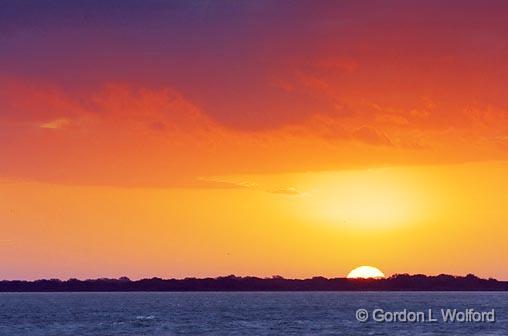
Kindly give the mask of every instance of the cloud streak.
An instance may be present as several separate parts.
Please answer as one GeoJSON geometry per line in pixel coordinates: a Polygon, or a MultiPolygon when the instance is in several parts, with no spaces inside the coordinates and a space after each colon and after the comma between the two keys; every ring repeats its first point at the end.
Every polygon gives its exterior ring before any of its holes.
{"type": "Polygon", "coordinates": [[[289,187],[285,188],[281,188],[268,191],[269,193],[282,195],[293,196],[310,196],[310,193],[306,192],[299,191],[297,188],[293,187],[289,187]]]}
{"type": "Polygon", "coordinates": [[[70,125],[71,124],[69,120],[65,118],[59,118],[40,124],[40,126],[38,127],[49,129],[60,129],[70,125]]]}

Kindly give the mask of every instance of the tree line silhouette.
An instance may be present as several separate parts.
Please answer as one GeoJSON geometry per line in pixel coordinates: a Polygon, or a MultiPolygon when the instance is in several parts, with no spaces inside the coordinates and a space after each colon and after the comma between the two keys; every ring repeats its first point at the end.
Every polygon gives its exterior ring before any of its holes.
{"type": "Polygon", "coordinates": [[[66,280],[48,279],[31,281],[11,280],[0,281],[0,292],[84,292],[91,291],[104,292],[127,291],[508,291],[508,281],[499,281],[495,279],[482,279],[472,274],[465,276],[455,276],[443,274],[436,276],[398,274],[388,278],[378,279],[355,279],[315,277],[307,279],[286,279],[280,276],[274,276],[270,278],[248,277],[240,277],[233,275],[210,278],[162,279],[157,277],[133,281],[126,277],[115,279],[104,278],[83,280],[73,279],[66,280]]]}

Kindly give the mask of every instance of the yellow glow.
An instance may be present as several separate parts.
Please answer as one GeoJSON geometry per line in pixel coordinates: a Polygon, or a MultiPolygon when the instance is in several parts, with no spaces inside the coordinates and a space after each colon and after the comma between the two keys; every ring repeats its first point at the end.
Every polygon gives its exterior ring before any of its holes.
{"type": "Polygon", "coordinates": [[[347,276],[347,278],[384,278],[385,276],[378,268],[370,266],[361,266],[352,270],[347,276]]]}
{"type": "Polygon", "coordinates": [[[337,173],[332,176],[324,174],[321,181],[317,181],[317,189],[308,200],[308,211],[309,215],[321,221],[344,227],[365,228],[386,228],[404,224],[409,224],[425,219],[426,213],[424,209],[427,203],[425,195],[425,188],[415,177],[384,169],[337,173]]]}
{"type": "Polygon", "coordinates": [[[60,185],[18,182],[0,183],[0,262],[3,268],[11,271],[2,276],[13,279],[60,278],[118,277],[126,275],[132,278],[159,276],[177,278],[191,276],[202,277],[229,274],[304,278],[319,275],[330,277],[348,273],[356,265],[369,264],[382,266],[384,273],[462,274],[473,273],[479,276],[508,279],[508,271],[504,262],[508,257],[506,238],[508,234],[508,198],[503,196],[508,187],[508,162],[494,162],[457,165],[398,167],[365,170],[287,174],[244,175],[224,178],[238,188],[128,188],[60,185]],[[372,201],[384,189],[390,199],[400,199],[401,205],[395,213],[373,208],[385,217],[359,220],[363,214],[343,219],[341,213],[332,207],[361,206],[355,192],[367,195],[365,209],[370,209],[372,201]]]}

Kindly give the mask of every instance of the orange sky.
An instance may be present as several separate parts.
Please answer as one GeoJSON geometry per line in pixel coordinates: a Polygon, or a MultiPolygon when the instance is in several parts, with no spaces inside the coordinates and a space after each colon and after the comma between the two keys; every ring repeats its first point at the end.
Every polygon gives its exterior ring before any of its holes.
{"type": "Polygon", "coordinates": [[[180,3],[174,7],[128,1],[117,11],[92,1],[80,8],[62,2],[52,10],[13,4],[0,14],[0,206],[0,278],[99,277],[173,277],[226,275],[344,276],[354,267],[365,264],[378,267],[385,273],[467,274],[507,279],[508,198],[503,196],[508,187],[508,102],[505,91],[508,74],[508,26],[501,14],[506,4],[493,1],[490,8],[477,1],[465,2],[461,8],[431,0],[413,7],[396,0],[385,6],[366,2],[308,3],[219,3],[209,6],[180,3]]]}

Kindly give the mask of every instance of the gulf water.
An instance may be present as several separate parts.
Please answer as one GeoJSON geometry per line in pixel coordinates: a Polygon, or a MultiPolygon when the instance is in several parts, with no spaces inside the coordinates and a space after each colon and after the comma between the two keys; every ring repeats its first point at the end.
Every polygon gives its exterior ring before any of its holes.
{"type": "Polygon", "coordinates": [[[504,292],[185,292],[181,293],[163,292],[130,292],[126,293],[0,293],[0,335],[13,336],[35,336],[50,335],[55,336],[140,335],[333,335],[508,335],[508,293],[504,292]],[[482,321],[444,322],[441,317],[441,309],[485,311],[495,311],[495,322],[482,321]],[[433,312],[435,321],[406,322],[402,321],[375,321],[373,315],[375,311],[387,313],[406,311],[413,312],[433,312]],[[368,316],[366,322],[357,321],[356,312],[360,309],[365,309],[368,316]]]}

